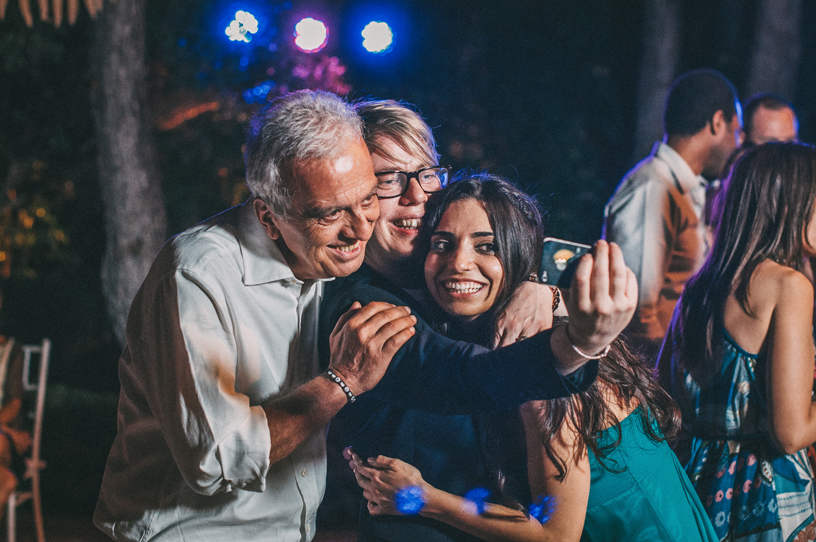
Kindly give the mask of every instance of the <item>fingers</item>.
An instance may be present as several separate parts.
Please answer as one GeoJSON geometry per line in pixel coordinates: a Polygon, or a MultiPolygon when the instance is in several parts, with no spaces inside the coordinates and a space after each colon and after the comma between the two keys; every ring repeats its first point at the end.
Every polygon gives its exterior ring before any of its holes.
{"type": "Polygon", "coordinates": [[[357,300],[352,305],[338,320],[333,330],[336,331],[344,326],[349,319],[356,314],[362,306],[357,300]]]}
{"type": "Polygon", "coordinates": [[[416,317],[411,314],[384,324],[377,332],[373,340],[382,343],[381,351],[390,358],[415,334],[416,317]]]}
{"type": "Polygon", "coordinates": [[[593,268],[595,260],[591,254],[584,254],[576,267],[567,299],[568,304],[576,307],[580,311],[586,313],[590,312],[592,308],[592,301],[590,289],[593,268]]]}
{"type": "Polygon", "coordinates": [[[609,251],[609,274],[610,278],[609,287],[609,296],[618,303],[622,302],[627,298],[626,294],[628,278],[627,273],[627,269],[622,252],[619,246],[613,242],[608,245],[609,251]]]}
{"type": "Polygon", "coordinates": [[[627,268],[627,279],[626,294],[628,298],[633,309],[636,307],[638,299],[638,288],[637,277],[631,269],[627,268]]]}
{"type": "Polygon", "coordinates": [[[329,367],[337,373],[356,396],[369,390],[380,381],[394,354],[415,332],[413,327],[417,318],[410,314],[410,308],[381,302],[372,302],[358,309],[351,316],[347,312],[341,320],[344,325],[337,324],[330,338],[331,359],[329,367]]]}
{"type": "Polygon", "coordinates": [[[397,307],[389,303],[381,302],[371,302],[362,307],[358,301],[355,301],[349,310],[344,313],[338,320],[333,330],[332,335],[338,334],[343,327],[348,326],[354,329],[369,328],[376,330],[389,321],[402,317],[411,313],[410,308],[402,306],[397,307]]]}
{"type": "Polygon", "coordinates": [[[496,320],[495,330],[492,343],[493,347],[499,346],[503,347],[551,328],[553,321],[552,305],[553,295],[550,286],[531,282],[523,282],[516,289],[510,297],[506,305],[496,320]]]}
{"type": "Polygon", "coordinates": [[[368,464],[373,467],[380,469],[393,469],[396,464],[399,460],[392,458],[380,455],[376,456],[368,459],[368,464]]]}
{"type": "Polygon", "coordinates": [[[382,513],[380,506],[376,503],[369,500],[367,504],[367,506],[369,513],[373,516],[379,515],[383,515],[383,511],[382,513]]]}
{"type": "Polygon", "coordinates": [[[376,340],[383,345],[387,339],[412,326],[416,323],[416,317],[410,314],[410,308],[404,306],[372,307],[373,303],[369,303],[349,320],[349,325],[357,327],[361,336],[366,340],[376,340]]]}
{"type": "Polygon", "coordinates": [[[356,316],[358,320],[363,321],[373,320],[378,321],[387,320],[394,317],[395,315],[410,314],[411,310],[406,306],[396,306],[389,303],[381,302],[370,302],[361,309],[356,316]]]}
{"type": "Polygon", "coordinates": [[[594,248],[592,272],[590,290],[590,294],[592,298],[596,303],[600,300],[608,296],[610,292],[610,255],[609,246],[605,240],[598,240],[595,244],[594,248]]]}
{"type": "Polygon", "coordinates": [[[496,326],[491,343],[491,348],[496,349],[494,348],[505,346],[506,336],[506,332],[498,321],[496,326]]]}

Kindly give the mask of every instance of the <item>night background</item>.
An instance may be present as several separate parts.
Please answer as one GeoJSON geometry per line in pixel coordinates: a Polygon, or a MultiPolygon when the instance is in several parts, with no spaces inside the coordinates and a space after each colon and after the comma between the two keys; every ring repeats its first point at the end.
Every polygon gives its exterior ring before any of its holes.
{"type": "MultiPolygon", "coordinates": [[[[53,346],[45,420],[43,489],[46,514],[90,518],[115,430],[120,336],[102,275],[114,225],[123,230],[154,227],[161,241],[247,198],[241,152],[247,120],[267,98],[300,88],[323,88],[354,99],[369,97],[400,99],[415,105],[435,131],[443,165],[485,169],[505,175],[537,197],[545,214],[548,235],[590,243],[600,236],[604,204],[625,172],[646,155],[662,133],[659,114],[669,81],[685,70],[706,67],[723,71],[744,98],[757,91],[773,91],[792,101],[799,115],[801,140],[814,141],[816,125],[816,3],[797,0],[657,0],[491,1],[469,0],[280,2],[207,0],[104,0],[104,8],[91,18],[103,0],[65,0],[67,11],[79,4],[74,25],[65,13],[58,28],[52,12],[44,22],[34,0],[30,27],[16,1],[9,2],[0,25],[0,279],[4,283],[0,332],[28,343],[51,337],[53,346]],[[147,128],[130,158],[116,159],[116,123],[104,104],[123,100],[112,110],[140,121],[147,128]],[[312,55],[294,48],[293,28],[304,16],[319,19],[330,28],[326,47],[312,55]],[[370,21],[387,21],[396,35],[392,50],[376,55],[362,49],[360,31],[370,21]],[[239,9],[256,16],[259,28],[249,42],[231,41],[224,32],[239,9]],[[115,170],[135,156],[155,189],[132,192],[115,170]],[[103,70],[112,53],[117,70],[136,68],[134,89],[110,84],[103,70]],[[140,39],[144,39],[144,72],[122,58],[142,56],[140,39]],[[117,40],[126,27],[138,37],[117,40]],[[136,223],[128,211],[138,214],[148,225],[136,223]]],[[[325,527],[355,525],[356,503],[349,505],[330,476],[345,468],[338,457],[329,457],[330,487],[320,524],[325,527]]],[[[149,264],[158,247],[148,243],[139,257],[149,264]]]]}

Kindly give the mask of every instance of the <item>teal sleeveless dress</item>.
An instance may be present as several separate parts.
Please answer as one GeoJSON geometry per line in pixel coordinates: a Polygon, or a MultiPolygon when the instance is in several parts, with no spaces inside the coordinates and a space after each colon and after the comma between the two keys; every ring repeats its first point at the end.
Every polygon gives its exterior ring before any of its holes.
{"type": "MultiPolygon", "coordinates": [[[[665,442],[655,442],[644,432],[639,407],[620,423],[621,441],[600,463],[592,451],[588,451],[591,470],[591,484],[582,542],[609,541],[643,542],[650,541],[713,542],[718,540],[701,502],[676,456],[665,442]]],[[[603,432],[598,440],[599,447],[613,444],[618,438],[617,428],[613,426],[603,432]]],[[[660,433],[655,425],[655,432],[660,433]]]]}
{"type": "Polygon", "coordinates": [[[720,372],[708,386],[701,388],[687,372],[683,373],[685,390],[679,390],[684,429],[691,437],[691,454],[686,470],[702,501],[720,540],[743,540],[753,542],[815,540],[816,534],[813,468],[806,448],[788,456],[773,446],[767,431],[766,361],[764,357],[746,353],[723,329],[722,364],[720,372]]]}

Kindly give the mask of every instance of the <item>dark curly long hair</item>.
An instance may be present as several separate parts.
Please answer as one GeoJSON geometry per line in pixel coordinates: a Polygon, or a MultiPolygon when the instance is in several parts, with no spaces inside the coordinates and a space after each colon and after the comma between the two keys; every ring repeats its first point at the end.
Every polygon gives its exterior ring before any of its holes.
{"type": "MultiPolygon", "coordinates": [[[[622,405],[641,406],[641,422],[645,433],[656,442],[672,436],[679,426],[678,410],[672,399],[656,382],[651,368],[629,349],[621,337],[613,342],[608,356],[599,364],[598,378],[586,391],[567,398],[549,400],[540,417],[545,451],[558,470],[561,480],[566,473],[567,458],[559,457],[552,444],[562,424],[569,419],[580,435],[580,453],[586,446],[602,461],[620,442],[620,424],[604,399],[604,392],[610,390],[622,405]],[[599,433],[612,425],[618,428],[618,441],[607,447],[600,447],[597,440],[599,433]]],[[[447,188],[431,198],[427,204],[417,248],[422,262],[429,252],[431,236],[448,207],[455,201],[474,198],[484,207],[494,232],[496,252],[504,271],[504,287],[491,311],[494,316],[505,306],[510,294],[537,269],[543,235],[540,214],[534,199],[500,176],[482,173],[466,173],[455,176],[447,188]]],[[[488,464],[495,472],[500,492],[505,499],[510,496],[504,492],[505,477],[500,467],[502,454],[495,449],[507,443],[507,429],[487,427],[485,451],[488,464]],[[501,437],[491,439],[490,432],[501,437]]],[[[482,343],[487,342],[490,334],[481,333],[482,343]]]]}

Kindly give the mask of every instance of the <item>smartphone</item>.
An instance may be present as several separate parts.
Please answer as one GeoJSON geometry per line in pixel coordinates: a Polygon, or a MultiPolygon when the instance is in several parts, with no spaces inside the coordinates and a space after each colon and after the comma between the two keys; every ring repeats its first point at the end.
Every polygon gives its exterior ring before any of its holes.
{"type": "Polygon", "coordinates": [[[538,282],[556,286],[562,289],[569,288],[575,266],[582,255],[590,251],[591,246],[549,237],[544,239],[542,247],[542,252],[538,276],[538,282]]]}

